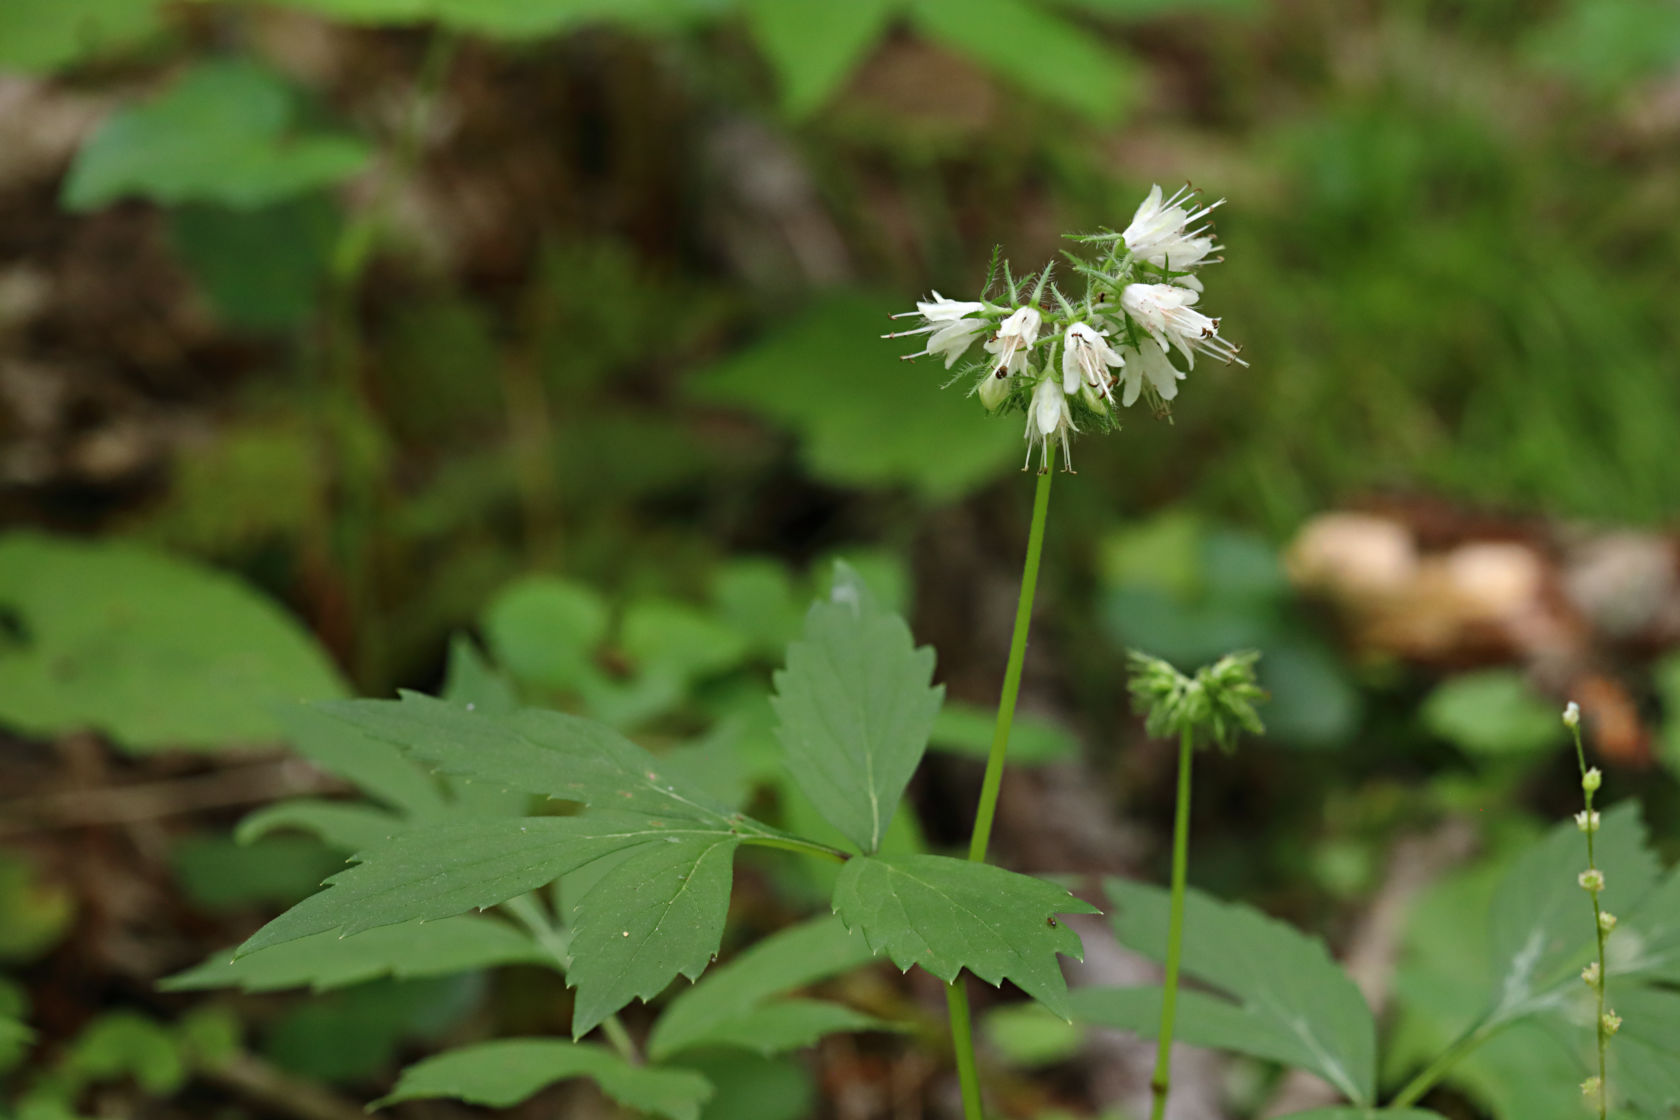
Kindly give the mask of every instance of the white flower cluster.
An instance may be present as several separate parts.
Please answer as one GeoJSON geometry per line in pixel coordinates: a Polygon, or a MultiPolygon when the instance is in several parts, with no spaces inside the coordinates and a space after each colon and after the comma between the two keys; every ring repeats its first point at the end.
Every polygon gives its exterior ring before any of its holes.
{"type": "Polygon", "coordinates": [[[1195,271],[1218,251],[1206,216],[1221,202],[1201,206],[1188,186],[1168,197],[1155,185],[1124,231],[1077,237],[1102,253],[1098,260],[1074,265],[1087,284],[1082,300],[1070,300],[1051,280],[1050,266],[1029,282],[1018,283],[1004,265],[1005,302],[950,300],[938,293],[897,318],[918,317],[920,325],[882,337],[927,336],[923,349],[905,357],[936,356],[950,369],[982,338],[987,359],[968,368],[979,373],[973,390],[987,410],[998,413],[1018,408],[1025,412],[1029,464],[1034,446],[1041,450],[1041,469],[1048,466],[1054,445],[1060,444],[1064,468],[1070,469],[1069,436],[1083,422],[1106,428],[1118,427],[1113,404],[1130,407],[1143,395],[1157,412],[1164,413],[1186,375],[1172,361],[1175,350],[1192,369],[1197,352],[1245,366],[1235,346],[1219,335],[1219,321],[1196,310],[1203,286],[1195,271]]]}

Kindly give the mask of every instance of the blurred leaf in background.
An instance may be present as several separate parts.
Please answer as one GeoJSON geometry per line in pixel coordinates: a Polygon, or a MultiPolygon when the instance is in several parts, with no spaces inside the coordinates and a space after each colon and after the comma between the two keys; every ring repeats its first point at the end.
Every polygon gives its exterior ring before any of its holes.
{"type": "Polygon", "coordinates": [[[280,731],[272,708],[280,702],[341,697],[345,688],[328,658],[293,618],[231,576],[132,544],[74,542],[31,533],[12,533],[0,541],[0,721],[31,734],[54,735],[81,728],[97,728],[135,753],[179,747],[214,747],[278,739],[280,731]]]}

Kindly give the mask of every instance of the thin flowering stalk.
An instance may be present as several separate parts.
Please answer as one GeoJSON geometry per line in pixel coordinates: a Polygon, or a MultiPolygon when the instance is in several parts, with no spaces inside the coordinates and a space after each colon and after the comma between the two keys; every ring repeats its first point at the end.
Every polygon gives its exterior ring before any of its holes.
{"type": "Polygon", "coordinates": [[[1174,1030],[1183,938],[1185,898],[1187,889],[1188,829],[1191,807],[1191,772],[1193,752],[1193,728],[1187,725],[1181,732],[1177,793],[1175,808],[1168,943],[1156,1064],[1151,1082],[1152,1104],[1151,1120],[1163,1120],[1171,1085],[1170,1054],[1174,1030]]]}
{"type": "Polygon", "coordinates": [[[1594,795],[1602,783],[1601,771],[1587,766],[1579,728],[1580,714],[1578,705],[1570,700],[1562,719],[1571,732],[1580,772],[1585,808],[1575,819],[1586,838],[1588,869],[1577,878],[1591,899],[1597,950],[1596,962],[1583,971],[1583,979],[1593,988],[1596,1004],[1595,1027],[1598,1074],[1582,1083],[1583,1094],[1595,1100],[1599,1120],[1605,1120],[1608,1106],[1607,1053],[1609,1039],[1621,1025],[1620,1017],[1607,1008],[1605,989],[1607,980],[1606,941],[1616,922],[1615,917],[1603,909],[1600,896],[1605,886],[1605,877],[1596,864],[1595,839],[1600,817],[1593,807],[1594,795]]]}

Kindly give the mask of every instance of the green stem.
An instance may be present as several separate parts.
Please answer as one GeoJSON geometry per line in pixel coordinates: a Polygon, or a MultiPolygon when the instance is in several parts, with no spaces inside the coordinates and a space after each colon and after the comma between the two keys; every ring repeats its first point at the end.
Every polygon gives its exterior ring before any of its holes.
{"type": "Polygon", "coordinates": [[[609,1043],[622,1059],[634,1065],[641,1063],[641,1056],[628,1032],[617,1015],[613,1014],[601,1022],[601,1028],[609,1043]]]}
{"type": "Polygon", "coordinates": [[[1188,856],[1188,829],[1191,810],[1191,779],[1193,748],[1192,729],[1186,727],[1181,734],[1173,841],[1171,893],[1168,942],[1156,1067],[1151,1083],[1153,1101],[1151,1120],[1162,1120],[1170,1088],[1170,1054],[1175,1024],[1183,935],[1188,856]]]}
{"type": "MultiPolygon", "coordinates": [[[[1005,677],[971,840],[968,859],[975,862],[985,862],[1021,679],[1041,556],[1055,461],[1055,447],[1051,445],[1037,480],[1026,555],[1005,677]]],[[[953,1045],[959,1075],[965,1120],[984,1120],[968,1001],[960,974],[946,989],[953,1045]]]]}
{"type": "Polygon", "coordinates": [[[1409,1081],[1386,1106],[1388,1110],[1399,1110],[1412,1106],[1455,1065],[1483,1042],[1491,1033],[1489,1019],[1485,1016],[1469,1028],[1432,1062],[1409,1081]]]}
{"type": "Polygon", "coordinates": [[[843,863],[851,858],[850,854],[841,849],[817,842],[795,837],[764,834],[746,834],[741,837],[742,843],[814,855],[843,863]]]}
{"type": "MultiPolygon", "coordinates": [[[[1596,1095],[1599,1120],[1606,1120],[1608,1104],[1607,1053],[1609,1034],[1606,1024],[1606,986],[1608,978],[1606,955],[1606,934],[1599,891],[1591,889],[1590,896],[1593,910],[1598,972],[1593,985],[1596,999],[1596,1039],[1598,1090],[1596,1095]]],[[[1586,785],[1587,767],[1578,722],[1570,724],[1582,782],[1585,807],[1585,830],[1589,869],[1596,872],[1595,836],[1597,829],[1594,819],[1594,791],[1586,785]]]]}
{"type": "Polygon", "coordinates": [[[1027,550],[1003,688],[999,703],[993,739],[987,763],[968,858],[979,863],[985,860],[994,817],[1022,673],[1026,645],[1036,587],[1055,462],[1055,446],[1050,444],[1046,463],[1037,480],[1027,550]]]}
{"type": "Polygon", "coordinates": [[[960,1083],[965,1120],[984,1120],[976,1060],[972,1037],[971,1018],[963,977],[960,973],[947,987],[947,999],[953,1045],[960,1083]]]}

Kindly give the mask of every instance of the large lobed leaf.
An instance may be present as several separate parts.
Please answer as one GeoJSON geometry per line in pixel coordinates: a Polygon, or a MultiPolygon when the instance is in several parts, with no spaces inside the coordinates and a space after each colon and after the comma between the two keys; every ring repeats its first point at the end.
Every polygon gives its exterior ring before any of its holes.
{"type": "Polygon", "coordinates": [[[276,605],[224,573],[131,544],[87,543],[22,532],[0,536],[0,610],[14,620],[15,634],[0,635],[0,721],[36,734],[57,734],[83,726],[103,731],[131,751],[216,746],[277,738],[280,733],[270,709],[280,703],[342,696],[343,686],[329,659],[303,628],[276,605]]]}
{"type": "Polygon", "coordinates": [[[512,1106],[554,1082],[582,1076],[593,1079],[605,1094],[626,1107],[673,1120],[699,1120],[701,1106],[713,1093],[705,1077],[687,1070],[657,1069],[632,1065],[608,1049],[594,1045],[550,1039],[507,1039],[459,1048],[407,1068],[391,1093],[375,1103],[374,1108],[420,1098],[447,1097],[497,1108],[512,1106]]]}
{"type": "Polygon", "coordinates": [[[332,930],[235,958],[228,952],[215,955],[201,965],[159,982],[162,990],[193,990],[235,986],[245,991],[267,991],[306,986],[317,992],[386,976],[402,979],[439,976],[510,964],[552,964],[553,958],[527,934],[502,921],[476,915],[463,915],[430,922],[412,922],[367,930],[353,937],[338,937],[332,930]]]}
{"type": "Polygon", "coordinates": [[[802,637],[788,647],[787,667],[775,675],[776,695],[773,701],[790,773],[820,812],[863,852],[877,852],[905,788],[920,761],[941,705],[944,688],[931,686],[935,655],[928,647],[917,648],[904,620],[879,606],[848,567],[839,564],[830,598],[810,607],[802,637]]]}
{"type": "Polygon", "coordinates": [[[399,701],[354,700],[326,705],[322,708],[374,738],[401,745],[409,754],[431,763],[444,772],[480,782],[618,811],[718,824],[731,817],[729,807],[697,791],[682,789],[660,774],[657,757],[603,724],[558,712],[530,709],[499,716],[407,691],[399,701]]]}
{"type": "Polygon", "coordinates": [[[861,857],[850,860],[840,874],[833,893],[833,908],[848,928],[860,931],[875,954],[887,954],[902,970],[917,964],[949,983],[965,968],[995,986],[1007,978],[1064,1020],[1069,1017],[1067,988],[1056,956],[1061,953],[1082,960],[1082,945],[1077,935],[1056,920],[1056,914],[1098,912],[1096,908],[1052,883],[980,863],[931,855],[861,857]]]}
{"type": "Polygon", "coordinates": [[[292,940],[335,930],[349,936],[377,927],[415,920],[433,920],[492,906],[550,883],[560,876],[603,857],[647,844],[681,844],[696,840],[734,839],[727,830],[675,825],[635,814],[599,813],[581,817],[478,819],[408,831],[357,856],[357,865],[327,880],[330,885],[264,926],[237,950],[239,956],[292,940]]]}
{"type": "Polygon", "coordinates": [[[659,1017],[648,1043],[649,1056],[658,1061],[694,1047],[722,1044],[737,1045],[767,1053],[804,1046],[815,1040],[812,1031],[880,1029],[880,1022],[837,1005],[776,998],[788,992],[868,963],[874,957],[866,941],[829,915],[781,931],[761,941],[709,975],[704,982],[674,998],[659,1017]]]}
{"type": "MultiPolygon", "coordinates": [[[[1228,994],[1233,1002],[1224,1004],[1208,995],[1185,1000],[1185,1040],[1200,1032],[1204,1044],[1228,1047],[1297,1066],[1315,1073],[1359,1105],[1375,1103],[1376,1037],[1374,1018],[1358,989],[1319,942],[1251,908],[1222,902],[1193,889],[1186,896],[1182,964],[1185,972],[1228,994]]],[[[1156,960],[1164,960],[1168,942],[1170,892],[1158,887],[1112,878],[1104,885],[1116,908],[1112,921],[1118,940],[1156,960]]],[[[1081,995],[1081,1008],[1117,1025],[1129,1014],[1134,1022],[1146,1022],[1149,1002],[1158,1010],[1158,997],[1137,995],[1115,994],[1111,1011],[1101,1011],[1102,997],[1081,995]]]]}

